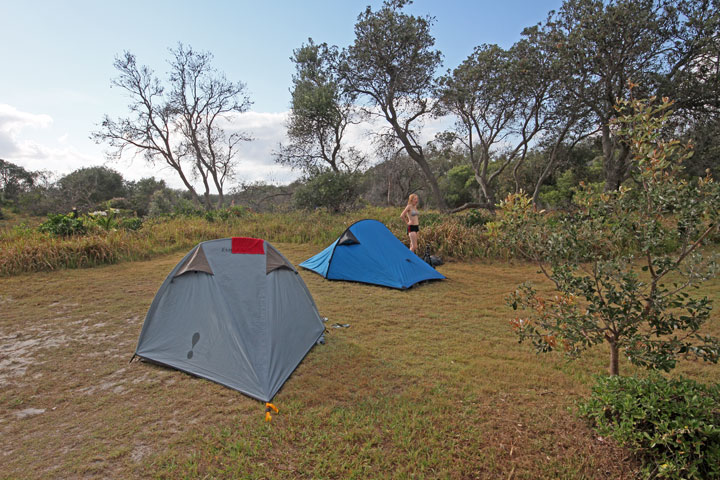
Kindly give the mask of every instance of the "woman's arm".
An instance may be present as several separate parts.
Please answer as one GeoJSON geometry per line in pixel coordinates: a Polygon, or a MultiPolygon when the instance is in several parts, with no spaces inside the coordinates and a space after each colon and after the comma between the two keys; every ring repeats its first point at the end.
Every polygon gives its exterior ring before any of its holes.
{"type": "Polygon", "coordinates": [[[411,206],[407,205],[401,214],[400,217],[406,224],[409,224],[410,220],[409,219],[408,212],[411,206]]]}

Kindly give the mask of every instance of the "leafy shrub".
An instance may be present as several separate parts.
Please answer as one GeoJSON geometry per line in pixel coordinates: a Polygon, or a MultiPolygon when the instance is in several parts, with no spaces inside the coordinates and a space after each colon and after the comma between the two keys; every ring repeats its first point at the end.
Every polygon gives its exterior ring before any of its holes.
{"type": "Polygon", "coordinates": [[[422,215],[421,220],[423,228],[429,227],[438,224],[442,223],[447,217],[439,213],[431,212],[423,212],[422,215]]]}
{"type": "Polygon", "coordinates": [[[204,210],[201,209],[191,201],[182,197],[175,191],[168,189],[161,189],[154,192],[150,198],[148,209],[149,216],[154,217],[165,216],[169,215],[174,216],[195,216],[204,214],[204,210]]]}
{"type": "Polygon", "coordinates": [[[720,384],[706,386],[687,379],[669,380],[657,374],[644,379],[615,376],[598,378],[590,399],[579,405],[580,414],[590,420],[600,434],[612,437],[620,443],[640,454],[644,461],[644,472],[647,478],[691,479],[720,478],[720,384]]]}
{"type": "Polygon", "coordinates": [[[137,217],[130,217],[121,219],[118,223],[118,226],[123,229],[131,231],[137,231],[142,227],[143,223],[142,219],[137,217]]]}
{"type": "Polygon", "coordinates": [[[174,206],[174,211],[172,212],[176,215],[185,216],[199,216],[204,215],[205,211],[190,200],[183,198],[179,198],[177,202],[174,206]]]}
{"type": "Polygon", "coordinates": [[[16,225],[12,228],[11,233],[8,237],[11,238],[28,238],[33,236],[37,234],[36,229],[23,222],[18,225],[16,225]]]}
{"type": "Polygon", "coordinates": [[[445,199],[448,205],[452,207],[457,207],[468,202],[472,202],[479,187],[474,175],[474,171],[470,165],[459,165],[450,169],[446,174],[442,180],[445,199]]]}
{"type": "Polygon", "coordinates": [[[296,190],[294,196],[294,201],[297,207],[305,209],[325,208],[334,212],[342,212],[354,207],[359,198],[359,182],[360,178],[357,174],[348,173],[323,172],[312,177],[301,187],[296,190]]]}
{"type": "Polygon", "coordinates": [[[466,215],[462,217],[464,225],[468,227],[481,226],[481,227],[493,220],[493,215],[487,211],[476,209],[471,209],[466,215]]]}
{"type": "Polygon", "coordinates": [[[47,233],[58,236],[82,235],[87,231],[86,227],[80,218],[73,218],[72,216],[60,214],[50,214],[47,221],[41,224],[38,228],[40,232],[47,233]]]}
{"type": "Polygon", "coordinates": [[[620,114],[612,124],[632,148],[632,182],[614,191],[603,192],[581,185],[573,195],[573,211],[568,214],[539,212],[525,194],[511,194],[500,206],[498,217],[488,228],[496,243],[509,245],[516,252],[538,264],[542,272],[556,287],[556,295],[544,295],[527,282],[508,296],[508,305],[521,313],[509,322],[521,342],[529,340],[538,352],[557,351],[575,359],[594,346],[607,343],[610,355],[609,374],[618,374],[621,354],[634,364],[652,370],[672,370],[679,358],[696,357],[716,364],[720,358],[720,339],[707,334],[704,327],[711,318],[712,302],[706,297],[692,297],[685,291],[714,277],[718,272],[717,255],[702,248],[720,224],[720,184],[708,177],[689,183],[683,176],[682,161],[690,157],[693,151],[679,140],[665,138],[672,103],[664,97],[658,104],[657,99],[620,101],[617,107],[620,114]]]}
{"type": "Polygon", "coordinates": [[[98,211],[90,213],[88,217],[90,221],[105,231],[109,231],[114,229],[118,227],[118,222],[116,218],[118,210],[110,208],[105,211],[98,211]]]}
{"type": "Polygon", "coordinates": [[[232,216],[240,218],[247,216],[251,213],[250,209],[244,206],[233,205],[226,210],[230,216],[232,216]]]}

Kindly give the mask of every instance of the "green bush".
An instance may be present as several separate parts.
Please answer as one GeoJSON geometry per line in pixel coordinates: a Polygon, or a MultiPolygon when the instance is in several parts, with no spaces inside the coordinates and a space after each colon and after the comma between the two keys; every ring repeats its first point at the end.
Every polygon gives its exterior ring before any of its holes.
{"type": "Polygon", "coordinates": [[[89,214],[86,218],[87,221],[96,225],[103,230],[108,231],[118,228],[118,222],[117,218],[118,210],[110,208],[104,211],[97,211],[89,214]]]}
{"type": "Polygon", "coordinates": [[[445,200],[450,207],[458,207],[466,203],[473,201],[479,186],[475,178],[473,168],[469,165],[458,165],[449,170],[441,181],[444,192],[445,200]]]}
{"type": "Polygon", "coordinates": [[[669,380],[656,374],[644,379],[617,376],[599,377],[590,399],[579,405],[580,414],[590,420],[600,434],[611,437],[639,454],[644,461],[644,472],[647,478],[692,479],[720,478],[720,384],[708,386],[687,379],[669,380]]]}
{"type": "Polygon", "coordinates": [[[142,227],[143,223],[142,219],[137,217],[129,217],[121,219],[118,223],[118,226],[126,230],[133,231],[137,231],[142,227]]]}
{"type": "Polygon", "coordinates": [[[463,217],[463,222],[466,227],[470,227],[479,226],[481,227],[490,222],[493,221],[494,217],[491,213],[484,210],[472,209],[463,217]]]}
{"type": "Polygon", "coordinates": [[[359,199],[359,175],[354,173],[322,172],[308,179],[306,183],[295,191],[294,196],[295,205],[299,208],[310,210],[318,208],[323,208],[333,212],[344,212],[354,207],[359,199]]]}
{"type": "Polygon", "coordinates": [[[86,233],[86,227],[80,218],[73,218],[72,216],[60,214],[50,214],[47,220],[38,227],[39,232],[48,233],[58,236],[62,236],[81,235],[86,233]]]}
{"type": "Polygon", "coordinates": [[[436,225],[442,223],[447,219],[446,215],[440,213],[434,212],[422,211],[421,223],[423,228],[425,228],[436,225]]]}

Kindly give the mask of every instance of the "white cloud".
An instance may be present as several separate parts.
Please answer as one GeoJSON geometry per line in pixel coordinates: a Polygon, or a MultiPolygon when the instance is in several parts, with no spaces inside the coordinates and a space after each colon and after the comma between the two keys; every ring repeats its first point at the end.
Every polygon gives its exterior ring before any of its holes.
{"type": "MultiPolygon", "coordinates": [[[[146,163],[141,155],[133,156],[128,154],[122,161],[109,163],[106,159],[103,145],[96,145],[88,137],[88,132],[75,133],[66,131],[49,115],[24,112],[6,104],[0,104],[0,158],[12,162],[32,171],[45,170],[61,176],[83,167],[105,165],[120,172],[125,179],[134,181],[151,176],[165,180],[168,185],[174,188],[185,188],[176,172],[160,163],[153,166],[146,163]]],[[[239,184],[260,181],[283,184],[291,182],[299,177],[301,173],[275,163],[273,153],[278,150],[280,143],[287,143],[286,124],[289,112],[270,113],[251,111],[231,117],[224,126],[229,132],[244,131],[254,139],[239,146],[236,182],[226,185],[228,190],[239,184]]],[[[344,146],[352,146],[364,152],[373,158],[375,133],[387,127],[385,122],[380,119],[349,127],[344,146]]],[[[435,133],[444,127],[443,120],[428,120],[423,131],[422,142],[432,139],[435,133]]]]}
{"type": "Polygon", "coordinates": [[[78,168],[99,163],[102,157],[93,152],[83,151],[69,142],[70,135],[65,133],[54,139],[47,139],[48,134],[55,125],[52,116],[45,114],[36,114],[22,111],[10,105],[0,103],[0,158],[16,164],[30,171],[44,170],[60,175],[66,174],[78,168]]]}
{"type": "Polygon", "coordinates": [[[13,106],[5,104],[0,104],[0,131],[6,131],[14,134],[26,127],[46,127],[52,123],[52,119],[49,115],[43,114],[33,114],[19,111],[13,106]]]}
{"type": "Polygon", "coordinates": [[[225,127],[228,132],[244,131],[254,140],[246,142],[239,146],[237,174],[236,179],[237,183],[264,181],[272,183],[288,183],[299,177],[300,173],[275,163],[273,152],[278,150],[280,143],[287,143],[286,124],[289,112],[272,113],[252,111],[233,116],[225,127]]]}
{"type": "Polygon", "coordinates": [[[21,157],[32,157],[38,153],[39,147],[30,142],[21,141],[20,134],[23,130],[30,128],[44,128],[52,124],[52,118],[48,115],[23,112],[10,105],[4,104],[0,104],[0,158],[21,157]]]}

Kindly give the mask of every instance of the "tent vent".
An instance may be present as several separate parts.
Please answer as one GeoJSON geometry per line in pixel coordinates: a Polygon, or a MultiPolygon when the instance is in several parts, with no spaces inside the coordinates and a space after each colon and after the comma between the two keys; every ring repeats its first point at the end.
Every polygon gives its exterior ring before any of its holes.
{"type": "Polygon", "coordinates": [[[298,272],[291,263],[277,250],[270,244],[266,244],[267,246],[266,257],[266,275],[273,271],[280,268],[286,268],[291,270],[296,273],[298,272]]]}
{"type": "Polygon", "coordinates": [[[198,246],[193,253],[192,253],[174,276],[175,278],[189,272],[204,272],[213,275],[213,272],[208,262],[202,246],[198,246]]]}
{"type": "Polygon", "coordinates": [[[339,239],[337,245],[347,245],[358,244],[360,243],[352,232],[348,229],[346,229],[346,230],[339,239]]]}

